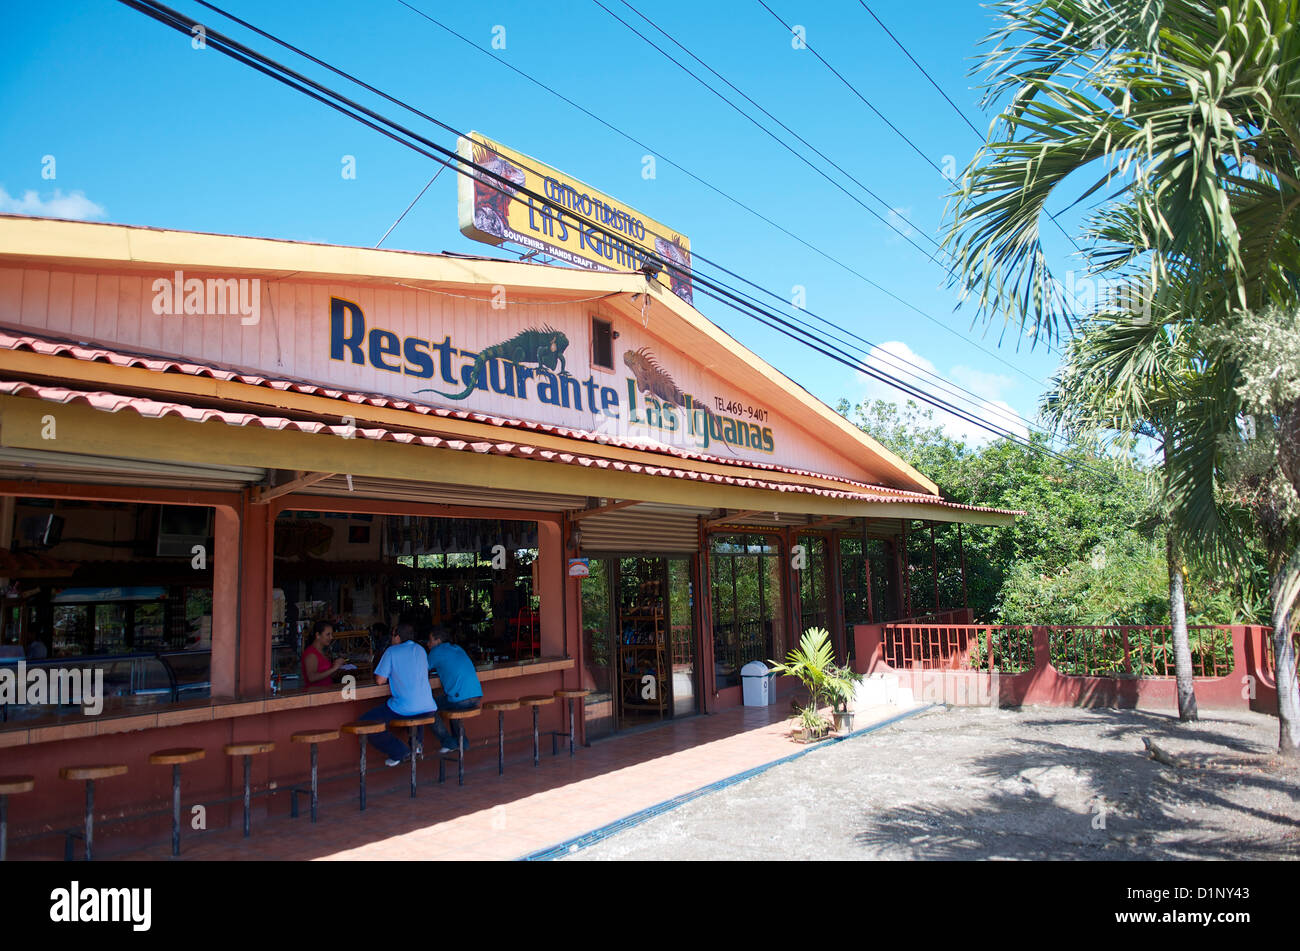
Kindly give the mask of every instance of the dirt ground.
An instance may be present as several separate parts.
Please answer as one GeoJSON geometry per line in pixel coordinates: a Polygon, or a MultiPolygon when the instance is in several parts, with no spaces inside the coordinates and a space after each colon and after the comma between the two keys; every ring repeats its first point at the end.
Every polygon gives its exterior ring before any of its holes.
{"type": "Polygon", "coordinates": [[[826,746],[736,785],[697,799],[568,857],[575,860],[652,859],[1007,859],[1093,859],[1114,860],[1295,858],[1300,852],[1300,769],[1276,759],[1277,720],[1259,714],[1206,712],[1199,723],[1183,726],[1174,717],[1149,712],[1050,708],[999,709],[938,707],[874,733],[826,746]],[[1174,767],[1149,758],[1143,740],[1152,739],[1181,764],[1174,767]]]}

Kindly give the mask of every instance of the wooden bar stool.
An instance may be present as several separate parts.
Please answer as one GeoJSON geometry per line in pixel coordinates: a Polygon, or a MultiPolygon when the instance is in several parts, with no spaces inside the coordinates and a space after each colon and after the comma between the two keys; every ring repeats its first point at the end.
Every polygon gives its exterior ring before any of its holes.
{"type": "Polygon", "coordinates": [[[246,839],[251,833],[251,756],[268,753],[276,749],[273,741],[245,741],[223,745],[223,751],[227,756],[243,756],[243,835],[246,839]]]}
{"type": "Polygon", "coordinates": [[[151,765],[170,765],[172,769],[172,856],[180,856],[180,769],[182,764],[194,762],[204,759],[207,751],[200,748],[170,748],[151,753],[148,760],[151,765]]]}
{"type": "Polygon", "coordinates": [[[557,737],[568,736],[571,758],[574,754],[575,738],[575,731],[574,702],[588,696],[591,691],[587,689],[570,688],[563,688],[555,690],[554,695],[561,702],[568,700],[569,722],[569,729],[567,733],[560,731],[551,731],[553,751],[553,756],[557,754],[557,737]]]}
{"type": "Polygon", "coordinates": [[[298,794],[310,792],[310,811],[312,824],[317,821],[318,807],[318,744],[336,740],[340,738],[339,730],[323,730],[295,732],[291,736],[291,742],[310,744],[310,756],[311,772],[309,789],[303,789],[300,785],[291,787],[291,817],[298,817],[298,794]]]}
{"type": "Polygon", "coordinates": [[[435,723],[439,714],[435,712],[412,717],[395,718],[389,721],[389,726],[404,727],[409,728],[410,765],[410,798],[416,798],[417,792],[417,729],[421,726],[435,723]]]}
{"type": "Polygon", "coordinates": [[[358,736],[360,748],[359,770],[360,784],[360,804],[359,811],[365,811],[366,807],[367,745],[366,736],[384,732],[387,728],[384,723],[377,721],[352,721],[341,726],[341,732],[358,736]]]}
{"type": "Polygon", "coordinates": [[[532,707],[533,723],[533,741],[534,767],[538,766],[540,761],[539,752],[539,732],[538,727],[539,707],[554,702],[555,698],[553,695],[529,695],[520,698],[520,705],[532,707]]]}
{"type": "MultiPolygon", "coordinates": [[[[464,768],[465,738],[463,730],[457,734],[457,753],[455,757],[458,763],[458,785],[464,786],[464,768]]],[[[443,715],[452,722],[463,720],[478,716],[481,711],[478,707],[464,710],[452,711],[445,711],[443,715]]],[[[452,757],[441,755],[439,759],[439,783],[443,783],[445,776],[445,763],[447,759],[452,757]]]]}
{"type": "Polygon", "coordinates": [[[29,792],[33,790],[35,784],[34,777],[27,775],[12,775],[8,776],[0,776],[0,861],[4,861],[7,853],[7,804],[9,795],[29,792]]]}
{"type": "MultiPolygon", "coordinates": [[[[84,781],[86,786],[85,828],[84,835],[84,856],[87,861],[93,860],[93,830],[94,784],[96,780],[109,778],[127,773],[128,767],[123,764],[106,764],[104,765],[84,765],[60,768],[60,778],[75,781],[84,781]]],[[[71,843],[69,838],[65,857],[70,857],[71,843]]]]}
{"type": "Polygon", "coordinates": [[[504,771],[504,712],[519,709],[521,705],[520,700],[506,700],[490,701],[483,704],[483,709],[489,711],[496,711],[498,715],[498,755],[499,775],[503,775],[504,771]]]}

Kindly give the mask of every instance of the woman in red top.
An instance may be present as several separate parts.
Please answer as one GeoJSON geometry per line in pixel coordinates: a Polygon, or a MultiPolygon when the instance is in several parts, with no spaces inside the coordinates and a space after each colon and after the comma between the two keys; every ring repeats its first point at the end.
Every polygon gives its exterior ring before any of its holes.
{"type": "Polygon", "coordinates": [[[343,664],[343,660],[337,660],[331,663],[324,652],[332,641],[333,627],[328,621],[320,620],[313,625],[312,633],[313,637],[311,644],[303,651],[302,660],[303,689],[309,689],[313,687],[328,684],[332,676],[343,664]]]}

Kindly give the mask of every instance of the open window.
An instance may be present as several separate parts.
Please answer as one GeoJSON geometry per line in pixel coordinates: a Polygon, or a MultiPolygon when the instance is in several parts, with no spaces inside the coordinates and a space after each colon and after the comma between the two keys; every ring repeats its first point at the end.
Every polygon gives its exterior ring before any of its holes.
{"type": "Polygon", "coordinates": [[[591,363],[593,367],[614,371],[614,335],[611,322],[593,316],[592,321],[592,346],[591,363]]]}

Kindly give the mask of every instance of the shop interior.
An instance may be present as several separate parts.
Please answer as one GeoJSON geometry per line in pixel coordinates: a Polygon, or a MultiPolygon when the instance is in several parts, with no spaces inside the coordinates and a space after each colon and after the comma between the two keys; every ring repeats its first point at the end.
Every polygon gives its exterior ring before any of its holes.
{"type": "MultiPolygon", "coordinates": [[[[82,669],[102,668],[110,704],[130,707],[208,696],[211,663],[213,511],[203,507],[25,497],[0,499],[0,663],[67,665],[71,659],[82,669]]],[[[42,713],[7,705],[4,718],[42,713]]]]}
{"type": "Polygon", "coordinates": [[[419,632],[433,625],[443,626],[479,666],[528,660],[540,655],[537,523],[529,521],[443,518],[294,510],[282,512],[276,520],[272,628],[274,691],[300,683],[299,660],[315,621],[327,620],[335,630],[331,656],[344,659],[363,673],[370,672],[387,645],[373,632],[376,624],[412,623],[419,632]]]}

